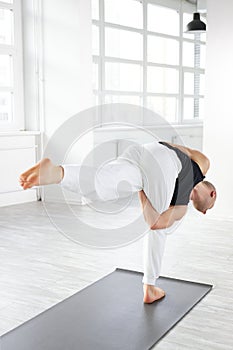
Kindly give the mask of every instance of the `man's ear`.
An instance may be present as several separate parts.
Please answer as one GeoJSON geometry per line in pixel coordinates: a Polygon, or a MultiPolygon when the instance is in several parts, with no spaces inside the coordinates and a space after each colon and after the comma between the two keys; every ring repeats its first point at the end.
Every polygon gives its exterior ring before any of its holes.
{"type": "Polygon", "coordinates": [[[212,198],[216,198],[216,191],[211,191],[210,195],[212,198]]]}

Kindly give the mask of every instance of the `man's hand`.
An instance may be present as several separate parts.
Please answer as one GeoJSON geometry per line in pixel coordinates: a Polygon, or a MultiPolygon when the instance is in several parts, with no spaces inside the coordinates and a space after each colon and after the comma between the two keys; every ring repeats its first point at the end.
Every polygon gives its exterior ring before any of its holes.
{"type": "Polygon", "coordinates": [[[188,147],[183,146],[175,144],[169,143],[168,142],[166,143],[180,150],[187,155],[188,155],[189,158],[196,162],[199,166],[204,176],[207,172],[210,166],[210,162],[208,158],[201,152],[197,150],[188,148],[188,147]]]}
{"type": "Polygon", "coordinates": [[[180,206],[173,206],[171,207],[161,214],[158,213],[153,207],[145,194],[143,190],[139,192],[139,197],[143,211],[143,213],[145,220],[148,224],[151,229],[153,230],[160,229],[164,229],[170,227],[176,221],[181,219],[185,214],[187,210],[187,206],[186,205],[180,206]]]}

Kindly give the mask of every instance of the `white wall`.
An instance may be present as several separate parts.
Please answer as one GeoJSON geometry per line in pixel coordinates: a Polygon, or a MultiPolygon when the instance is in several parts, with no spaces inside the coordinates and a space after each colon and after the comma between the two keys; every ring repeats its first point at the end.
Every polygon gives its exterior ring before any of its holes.
{"type": "Polygon", "coordinates": [[[207,18],[208,24],[207,47],[206,84],[206,119],[204,123],[204,150],[211,160],[211,167],[208,179],[212,180],[216,185],[218,192],[218,198],[215,209],[213,209],[211,215],[225,217],[233,217],[233,208],[232,204],[233,196],[233,188],[232,184],[233,174],[233,164],[232,160],[233,142],[233,110],[232,106],[233,94],[233,47],[232,43],[233,33],[233,0],[208,0],[207,5],[207,18]]]}
{"type": "Polygon", "coordinates": [[[31,133],[24,132],[12,132],[0,134],[0,162],[1,166],[0,179],[0,206],[9,205],[33,201],[37,199],[37,193],[35,188],[27,191],[23,191],[19,184],[19,177],[21,173],[36,161],[37,149],[37,136],[31,133]]]}

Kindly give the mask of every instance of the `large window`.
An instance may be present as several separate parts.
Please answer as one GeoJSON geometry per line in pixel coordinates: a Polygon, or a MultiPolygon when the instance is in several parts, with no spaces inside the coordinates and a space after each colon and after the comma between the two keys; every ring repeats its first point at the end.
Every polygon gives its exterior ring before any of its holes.
{"type": "Polygon", "coordinates": [[[196,8],[190,3],[178,0],[92,0],[93,58],[93,86],[97,104],[121,102],[141,105],[152,109],[172,123],[184,123],[200,121],[203,117],[204,109],[205,34],[193,35],[184,33],[185,25],[192,20],[192,14],[196,8]]]}
{"type": "Polygon", "coordinates": [[[11,130],[19,130],[24,127],[23,118],[23,79],[22,56],[21,8],[21,4],[20,0],[1,0],[0,3],[0,131],[11,130]]]}

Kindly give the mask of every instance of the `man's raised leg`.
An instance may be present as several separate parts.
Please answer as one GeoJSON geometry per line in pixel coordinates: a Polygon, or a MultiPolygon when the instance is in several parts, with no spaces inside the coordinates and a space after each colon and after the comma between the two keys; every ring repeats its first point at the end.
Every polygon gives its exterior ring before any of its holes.
{"type": "Polygon", "coordinates": [[[62,166],[57,166],[52,163],[50,159],[46,158],[44,158],[34,166],[22,174],[20,176],[19,180],[20,184],[25,190],[30,188],[34,186],[45,185],[53,184],[57,184],[61,182],[63,178],[64,174],[64,170],[62,166]]]}

